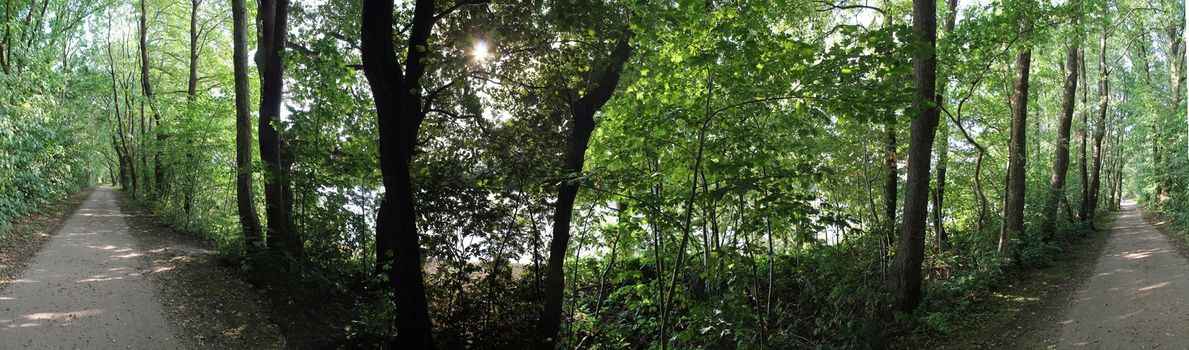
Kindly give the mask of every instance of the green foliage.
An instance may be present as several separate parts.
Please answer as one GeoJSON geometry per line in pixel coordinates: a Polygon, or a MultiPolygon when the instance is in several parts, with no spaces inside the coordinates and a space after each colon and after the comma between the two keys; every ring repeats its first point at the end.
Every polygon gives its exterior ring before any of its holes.
{"type": "Polygon", "coordinates": [[[31,210],[75,192],[94,183],[98,177],[104,146],[99,126],[87,116],[88,105],[79,99],[74,91],[66,90],[67,82],[55,77],[54,73],[45,66],[27,67],[23,75],[0,75],[0,150],[4,151],[0,159],[0,238],[6,232],[11,221],[33,213],[31,210]]]}
{"type": "MultiPolygon", "coordinates": [[[[1157,210],[1177,227],[1189,227],[1189,165],[1183,96],[1171,92],[1177,59],[1164,26],[1185,21],[1181,10],[1123,17],[1118,9],[1183,8],[1181,0],[1148,4],[1131,0],[1052,3],[1023,1],[964,4],[955,30],[941,33],[937,48],[944,126],[939,129],[934,165],[946,164],[945,202],[939,210],[948,239],[943,245],[931,224],[925,244],[925,301],[912,315],[894,314],[885,285],[901,218],[884,215],[882,186],[887,158],[902,168],[911,115],[913,52],[910,3],[889,2],[879,9],[831,8],[812,1],[499,1],[460,8],[439,18],[425,51],[429,68],[419,88],[427,104],[411,172],[435,340],[441,348],[522,348],[530,345],[540,310],[558,184],[581,184],[564,263],[565,290],[561,348],[874,348],[917,337],[955,332],[978,297],[994,291],[1019,269],[1048,266],[1089,228],[1077,219],[1084,181],[1077,171],[1095,160],[1079,157],[1080,135],[1106,126],[1101,213],[1112,210],[1105,185],[1123,173],[1123,194],[1157,210]],[[1014,240],[1018,255],[1000,252],[1013,54],[1025,46],[1033,49],[1026,171],[1026,234],[1014,240]],[[1088,105],[1077,100],[1069,170],[1056,232],[1039,232],[1055,154],[1065,47],[1076,42],[1086,51],[1088,105]],[[629,31],[633,50],[611,100],[597,113],[583,171],[562,168],[562,157],[573,128],[571,103],[596,86],[612,47],[629,31]],[[1097,122],[1097,37],[1109,28],[1107,58],[1112,95],[1105,125],[1097,122]],[[900,142],[884,154],[885,125],[900,142]],[[1034,30],[1021,34],[1019,22],[1033,20],[1034,30]],[[477,57],[475,46],[487,45],[490,56],[477,57]]],[[[13,27],[42,39],[17,49],[0,82],[0,230],[33,207],[104,179],[121,184],[163,221],[214,242],[226,259],[257,275],[276,259],[296,259],[300,269],[286,278],[307,293],[346,304],[353,321],[343,327],[352,347],[384,345],[398,332],[385,267],[375,267],[375,213],[382,197],[376,111],[360,65],[359,1],[296,1],[291,7],[281,131],[292,159],[293,211],[305,256],[247,255],[236,211],[235,173],[252,173],[259,212],[264,212],[261,180],[275,176],[259,165],[237,170],[227,3],[202,1],[196,19],[199,28],[196,90],[189,94],[190,7],[148,0],[148,79],[157,91],[149,97],[139,78],[138,1],[51,1],[50,12],[81,16],[80,26],[13,27]]],[[[406,30],[412,3],[398,2],[395,26],[406,30]]],[[[251,73],[252,106],[258,101],[259,79],[251,73]]],[[[30,1],[16,1],[17,14],[29,14],[30,1]]]]}

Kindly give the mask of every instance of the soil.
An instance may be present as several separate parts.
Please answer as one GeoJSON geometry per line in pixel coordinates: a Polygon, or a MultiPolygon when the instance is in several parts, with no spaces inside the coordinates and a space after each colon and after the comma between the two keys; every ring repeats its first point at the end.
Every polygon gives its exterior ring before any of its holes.
{"type": "Polygon", "coordinates": [[[1147,210],[1142,210],[1144,220],[1159,230],[1182,256],[1189,260],[1189,233],[1177,231],[1169,226],[1169,221],[1162,217],[1147,210]]]}
{"type": "Polygon", "coordinates": [[[62,200],[49,204],[34,214],[13,222],[9,231],[0,235],[0,292],[10,281],[18,279],[25,269],[29,261],[42,247],[49,238],[82,203],[92,192],[88,189],[77,193],[62,200]]]}
{"type": "Polygon", "coordinates": [[[1090,247],[1070,250],[1073,265],[1063,262],[1052,268],[1041,271],[1020,283],[1036,286],[1036,280],[1055,280],[1052,290],[1041,293],[1021,293],[1019,288],[1010,288],[1002,293],[1028,296],[1026,301],[1015,303],[993,303],[987,307],[1000,309],[1003,314],[1014,315],[1005,323],[987,322],[987,326],[962,336],[968,340],[956,342],[947,348],[1065,349],[1070,348],[1102,349],[1189,349],[1189,307],[1186,303],[1189,298],[1189,254],[1189,247],[1176,248],[1178,243],[1169,231],[1162,235],[1155,225],[1144,219],[1145,214],[1133,203],[1127,202],[1114,218],[1098,225],[1103,229],[1089,237],[1090,247]],[[1096,240],[1101,240],[1103,244],[1092,244],[1096,240]]]}
{"type": "Polygon", "coordinates": [[[20,278],[9,280],[8,285],[0,295],[0,349],[74,349],[181,348],[184,343],[169,329],[165,320],[163,304],[145,274],[152,270],[134,242],[110,188],[101,188],[94,191],[76,212],[52,235],[43,248],[33,256],[20,278]]]}
{"type": "Polygon", "coordinates": [[[1140,211],[1134,203],[1124,203],[1122,214],[1111,224],[1112,235],[1095,269],[1094,275],[1074,295],[1075,301],[1059,322],[1061,331],[1055,342],[1059,348],[1111,348],[1154,349],[1159,348],[1180,349],[1189,348],[1189,277],[1189,260],[1179,254],[1165,236],[1141,217],[1140,211]]]}
{"type": "MultiPolygon", "coordinates": [[[[1039,349],[1056,337],[1058,330],[1052,327],[1071,305],[1073,293],[1089,279],[1100,256],[1110,236],[1110,230],[1089,230],[1085,236],[1073,240],[1053,262],[1051,266],[1029,269],[1021,272],[1004,285],[978,302],[968,312],[973,316],[964,322],[961,327],[935,346],[944,349],[1039,349]]],[[[1100,219],[1096,227],[1105,228],[1112,217],[1108,215],[1100,219]]]]}
{"type": "Polygon", "coordinates": [[[163,224],[154,216],[121,194],[121,204],[131,226],[133,235],[145,249],[157,272],[150,275],[158,282],[158,293],[170,296],[171,304],[166,306],[173,328],[194,340],[197,348],[232,349],[341,349],[349,342],[342,326],[350,323],[352,309],[349,300],[340,296],[329,297],[307,289],[309,285],[301,284],[263,289],[249,282],[253,271],[245,271],[238,260],[218,256],[209,241],[200,238],[200,234],[176,230],[163,224]]]}
{"type": "MultiPolygon", "coordinates": [[[[101,186],[90,193],[79,209],[60,225],[44,244],[26,243],[16,252],[33,256],[18,277],[0,276],[9,286],[0,292],[0,349],[277,349],[287,346],[274,324],[269,321],[258,293],[217,262],[217,256],[201,242],[155,225],[145,216],[121,210],[116,190],[101,186]]],[[[5,266],[18,266],[20,260],[4,250],[5,266]]]]}
{"type": "Polygon", "coordinates": [[[258,291],[238,277],[236,271],[222,263],[216,251],[208,248],[211,244],[192,235],[177,231],[157,223],[151,214],[138,209],[120,192],[120,203],[134,237],[152,266],[147,275],[153,282],[157,294],[163,296],[165,311],[172,331],[187,340],[192,349],[281,349],[286,347],[286,343],[277,326],[268,318],[267,303],[258,291]]]}

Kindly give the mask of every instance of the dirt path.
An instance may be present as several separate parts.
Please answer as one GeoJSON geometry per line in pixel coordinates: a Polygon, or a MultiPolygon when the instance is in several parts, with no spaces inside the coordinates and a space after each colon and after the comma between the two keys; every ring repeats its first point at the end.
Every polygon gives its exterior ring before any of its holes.
{"type": "Polygon", "coordinates": [[[1109,227],[1113,231],[1092,276],[1074,295],[1074,301],[1060,321],[1060,335],[1057,341],[1058,348],[1120,349],[1189,349],[1189,261],[1177,253],[1164,236],[1142,218],[1140,211],[1134,203],[1124,203],[1122,211],[1109,227]]]}
{"type": "Polygon", "coordinates": [[[112,188],[97,188],[33,259],[23,276],[11,282],[0,294],[0,349],[177,349],[182,347],[170,330],[161,305],[154,294],[154,289],[145,278],[149,265],[135,245],[124,217],[117,204],[112,188]]]}

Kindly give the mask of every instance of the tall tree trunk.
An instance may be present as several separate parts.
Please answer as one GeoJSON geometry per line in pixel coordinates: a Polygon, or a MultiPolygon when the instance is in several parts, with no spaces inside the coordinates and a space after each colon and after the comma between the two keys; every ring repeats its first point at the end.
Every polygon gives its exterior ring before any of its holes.
{"type": "MultiPolygon", "coordinates": [[[[191,0],[189,24],[190,28],[189,35],[189,68],[187,84],[187,101],[188,107],[192,112],[198,108],[194,104],[197,97],[198,73],[198,60],[199,56],[198,52],[198,29],[198,12],[203,0],[191,0]]],[[[195,186],[193,181],[187,181],[183,193],[183,208],[188,224],[192,215],[192,211],[194,198],[195,186]]],[[[186,150],[187,168],[195,167],[195,157],[193,153],[193,140],[188,140],[186,150]]]]}
{"type": "Polygon", "coordinates": [[[1099,81],[1099,91],[1100,97],[1097,124],[1093,136],[1094,140],[1094,158],[1090,175],[1089,199],[1088,220],[1093,223],[1098,205],[1104,154],[1103,147],[1103,141],[1105,133],[1107,110],[1109,103],[1109,72],[1107,68],[1106,59],[1107,32],[1104,28],[1100,41],[1100,45],[1099,66],[1101,75],[1099,81]]]}
{"type": "MultiPolygon", "coordinates": [[[[120,103],[119,89],[117,85],[116,61],[111,45],[109,33],[109,40],[107,44],[107,52],[109,60],[109,70],[111,81],[112,105],[114,109],[114,115],[117,128],[116,132],[119,134],[119,151],[117,155],[120,157],[122,179],[121,185],[135,194],[137,191],[137,182],[135,181],[136,171],[131,148],[126,131],[124,127],[123,114],[120,108],[120,103]]],[[[131,118],[130,110],[129,114],[131,118]]]]}
{"type": "Polygon", "coordinates": [[[1088,90],[1087,69],[1085,53],[1084,49],[1079,51],[1080,81],[1082,88],[1081,101],[1083,106],[1083,110],[1081,116],[1082,127],[1079,132],[1080,143],[1079,166],[1080,175],[1081,197],[1079,205],[1078,217],[1080,221],[1093,227],[1093,223],[1090,219],[1090,188],[1088,147],[1090,130],[1089,117],[1091,107],[1088,103],[1088,90]]]}
{"type": "Polygon", "coordinates": [[[884,156],[885,162],[884,167],[885,171],[884,175],[883,196],[884,218],[885,222],[883,227],[884,233],[884,245],[885,249],[890,250],[894,246],[898,189],[898,181],[896,143],[896,125],[895,114],[889,116],[889,119],[885,125],[885,141],[884,156]]]}
{"type": "Polygon", "coordinates": [[[918,113],[911,123],[903,220],[902,228],[894,259],[892,273],[889,282],[889,288],[895,296],[897,309],[903,312],[913,312],[922,298],[921,281],[927,213],[931,156],[939,114],[934,101],[936,97],[936,2],[932,0],[913,0],[913,30],[919,45],[930,49],[914,50],[913,54],[915,95],[912,102],[918,113]]]}
{"type": "Polygon", "coordinates": [[[199,37],[198,28],[198,12],[203,0],[191,0],[189,24],[189,67],[187,85],[187,101],[192,102],[195,98],[197,93],[198,73],[198,61],[199,57],[198,50],[198,41],[199,37]]]}
{"type": "MultiPolygon", "coordinates": [[[[1172,116],[1180,116],[1182,113],[1180,109],[1182,102],[1186,76],[1184,71],[1185,65],[1186,54],[1184,30],[1185,26],[1185,17],[1181,16],[1178,22],[1170,26],[1168,30],[1168,38],[1170,42],[1169,51],[1167,55],[1169,63],[1171,102],[1170,111],[1172,116]]],[[[1166,176],[1164,180],[1158,185],[1160,189],[1167,190],[1172,184],[1172,178],[1166,176]]],[[[1189,153],[1189,135],[1187,135],[1186,153],[1189,153]]],[[[1162,191],[1158,191],[1157,196],[1158,198],[1163,195],[1162,191]]],[[[1159,167],[1162,165],[1158,162],[1154,164],[1159,167]]],[[[1169,169],[1169,167],[1163,167],[1160,169],[1169,169]]],[[[1185,121],[1189,124],[1189,118],[1185,121]]]]}
{"type": "Polygon", "coordinates": [[[933,208],[934,231],[936,235],[937,247],[937,252],[943,252],[949,249],[949,244],[948,235],[945,228],[943,211],[944,209],[944,200],[949,146],[948,142],[949,130],[948,123],[939,120],[939,138],[937,156],[937,166],[935,184],[932,192],[933,208]]]}
{"type": "MultiPolygon", "coordinates": [[[[1009,145],[1008,170],[1009,177],[1006,206],[1004,210],[1005,230],[1006,235],[1000,245],[1007,249],[1001,249],[1018,261],[1017,256],[1017,248],[1013,240],[1022,238],[1024,231],[1024,213],[1026,182],[1026,174],[1025,170],[1027,154],[1026,146],[1027,126],[1027,109],[1029,89],[1030,67],[1032,53],[1031,48],[1024,48],[1016,57],[1016,75],[1012,100],[1012,119],[1009,145]]],[[[1031,25],[1025,23],[1025,28],[1031,25]]]]}
{"type": "Polygon", "coordinates": [[[1075,108],[1076,93],[1078,78],[1078,61],[1079,43],[1075,40],[1072,46],[1068,49],[1065,67],[1065,77],[1062,96],[1062,109],[1058,124],[1056,149],[1054,159],[1049,191],[1046,200],[1040,229],[1046,240],[1051,240],[1055,233],[1057,212],[1060,201],[1064,197],[1066,178],[1069,162],[1069,140],[1073,116],[1075,108]]]}
{"type": "Polygon", "coordinates": [[[302,258],[303,244],[294,227],[292,213],[291,184],[286,159],[286,145],[278,130],[281,126],[280,111],[283,95],[283,79],[284,69],[282,55],[286,41],[289,0],[260,0],[258,12],[258,46],[256,62],[261,75],[261,92],[258,128],[258,138],[261,159],[267,171],[264,182],[267,225],[267,247],[271,250],[283,254],[278,266],[285,273],[294,271],[302,258]]]}
{"type": "Polygon", "coordinates": [[[236,117],[236,188],[237,210],[244,237],[245,250],[250,255],[259,249],[263,238],[261,225],[255,204],[252,180],[252,157],[251,108],[247,51],[246,7],[245,0],[232,0],[233,36],[233,59],[236,117]]]}
{"type": "MultiPolygon", "coordinates": [[[[380,165],[385,194],[381,200],[376,225],[377,272],[386,275],[396,309],[396,325],[398,333],[392,348],[399,349],[434,349],[431,320],[426,299],[420,252],[421,247],[416,224],[416,213],[410,169],[421,124],[428,109],[423,107],[421,80],[426,71],[428,44],[436,19],[434,0],[417,0],[411,18],[403,70],[396,55],[394,25],[394,0],[364,0],[362,5],[361,50],[364,72],[372,92],[377,111],[380,165]]],[[[425,107],[429,106],[433,101],[426,101],[425,107]]]]}
{"type": "Polygon", "coordinates": [[[1113,188],[1111,206],[1115,210],[1121,209],[1120,205],[1122,200],[1122,184],[1123,170],[1126,163],[1122,142],[1123,140],[1123,131],[1122,118],[1120,118],[1117,126],[1114,145],[1115,155],[1115,173],[1113,177],[1112,190],[1113,188]]]}
{"type": "Polygon", "coordinates": [[[146,0],[141,0],[139,4],[139,44],[140,56],[141,84],[142,94],[147,102],[152,113],[154,123],[156,126],[156,141],[154,156],[154,165],[152,187],[155,196],[160,197],[163,193],[164,181],[164,169],[161,163],[161,149],[164,145],[165,135],[160,125],[161,116],[154,102],[154,92],[150,78],[150,63],[148,54],[147,33],[147,7],[146,0]]]}
{"type": "MultiPolygon", "coordinates": [[[[938,142],[940,147],[937,151],[937,171],[935,188],[933,190],[934,230],[937,242],[937,252],[943,252],[949,248],[948,237],[945,228],[943,210],[949,147],[949,124],[944,120],[939,120],[939,131],[940,137],[938,142]]],[[[952,33],[956,24],[957,0],[947,0],[947,14],[943,27],[946,34],[952,33]]],[[[947,100],[946,92],[948,77],[943,76],[938,79],[940,82],[937,87],[936,106],[943,106],[947,100]]]]}
{"type": "Polygon", "coordinates": [[[610,100],[618,84],[623,67],[630,55],[632,49],[629,43],[632,33],[626,30],[618,41],[594,88],[569,106],[573,127],[564,152],[563,171],[566,178],[559,186],[558,199],[554,208],[554,223],[548,261],[546,268],[546,279],[544,296],[544,307],[538,323],[537,349],[552,349],[556,348],[561,316],[564,292],[564,261],[570,237],[570,229],[574,203],[580,187],[581,174],[590,137],[595,128],[594,115],[610,100]]]}

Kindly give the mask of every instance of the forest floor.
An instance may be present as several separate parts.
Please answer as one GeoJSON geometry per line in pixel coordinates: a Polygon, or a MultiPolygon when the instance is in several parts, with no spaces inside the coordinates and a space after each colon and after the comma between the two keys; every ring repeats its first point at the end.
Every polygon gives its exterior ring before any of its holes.
{"type": "Polygon", "coordinates": [[[13,222],[11,228],[5,233],[0,236],[0,292],[11,281],[18,279],[24,271],[29,261],[42,248],[44,244],[51,236],[65,221],[91,194],[91,190],[87,189],[57,202],[51,203],[39,209],[33,214],[13,222]]]}
{"type": "Polygon", "coordinates": [[[1189,262],[1152,223],[1145,220],[1140,209],[1134,203],[1125,203],[1119,213],[1098,222],[1099,230],[1069,247],[1066,254],[1052,266],[1025,272],[996,295],[1004,297],[980,306],[973,311],[982,326],[970,328],[963,336],[954,338],[945,348],[1001,348],[1024,349],[1071,348],[1106,349],[1117,348],[1152,349],[1166,348],[1179,349],[1189,347],[1189,312],[1186,303],[1189,299],[1189,262]]]}
{"type": "Polygon", "coordinates": [[[229,349],[336,349],[349,342],[343,329],[350,319],[351,305],[305,289],[307,285],[295,285],[270,288],[273,294],[248,282],[250,274],[241,269],[240,260],[217,256],[212,242],[200,238],[201,234],[177,230],[164,224],[146,208],[139,205],[124,192],[119,192],[120,204],[135,237],[159,272],[153,275],[159,293],[169,296],[168,315],[174,328],[192,340],[192,348],[229,349]]]}
{"type": "Polygon", "coordinates": [[[248,348],[257,349],[280,348],[284,344],[274,327],[259,310],[260,301],[231,274],[217,270],[218,264],[206,264],[213,252],[166,235],[156,235],[134,224],[131,216],[120,209],[115,189],[100,186],[49,237],[40,250],[27,259],[27,266],[18,278],[1,276],[9,285],[0,292],[0,348],[65,349],[248,348]],[[202,287],[193,289],[194,283],[202,283],[202,287]],[[154,235],[160,239],[145,239],[154,235]]]}

